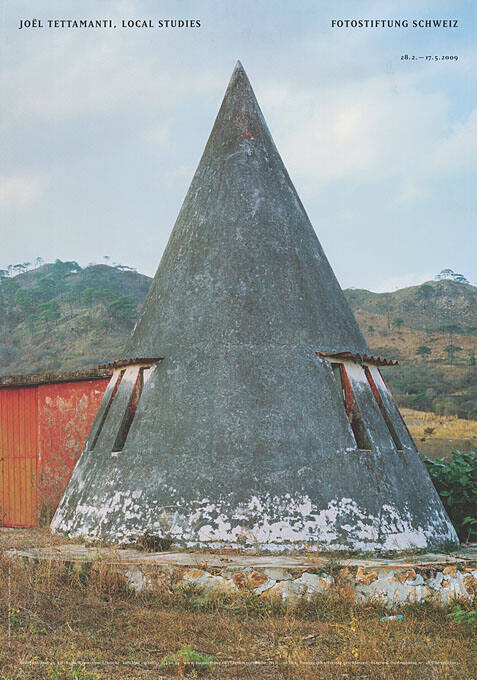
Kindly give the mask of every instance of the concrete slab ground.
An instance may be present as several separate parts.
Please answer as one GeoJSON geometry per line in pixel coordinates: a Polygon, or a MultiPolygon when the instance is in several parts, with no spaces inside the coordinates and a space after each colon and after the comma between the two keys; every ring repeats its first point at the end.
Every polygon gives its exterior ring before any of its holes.
{"type": "Polygon", "coordinates": [[[378,600],[390,607],[407,603],[431,601],[445,605],[453,599],[474,599],[477,594],[477,544],[467,545],[452,553],[407,554],[391,558],[369,557],[346,557],[323,553],[316,555],[263,555],[191,552],[169,552],[149,553],[131,549],[86,546],[77,544],[64,544],[24,548],[18,547],[4,551],[9,559],[18,559],[98,565],[109,565],[123,575],[130,586],[136,590],[153,590],[157,587],[195,587],[206,597],[220,593],[231,594],[246,590],[254,592],[261,597],[278,597],[293,606],[302,598],[311,598],[314,594],[337,591],[353,597],[358,601],[378,600]]]}

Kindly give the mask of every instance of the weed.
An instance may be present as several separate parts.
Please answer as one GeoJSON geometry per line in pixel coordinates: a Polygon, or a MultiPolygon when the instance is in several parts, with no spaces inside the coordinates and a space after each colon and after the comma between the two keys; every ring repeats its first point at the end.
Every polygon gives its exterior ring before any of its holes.
{"type": "Polygon", "coordinates": [[[166,535],[162,536],[149,533],[147,530],[137,541],[135,545],[136,549],[148,552],[161,552],[168,551],[173,542],[172,538],[166,535]]]}
{"type": "Polygon", "coordinates": [[[446,618],[450,618],[457,623],[465,623],[468,628],[474,628],[477,624],[477,609],[465,610],[460,604],[456,604],[453,610],[448,614],[446,618]]]}
{"type": "Polygon", "coordinates": [[[87,670],[84,664],[78,665],[74,664],[68,665],[64,664],[60,666],[48,667],[47,672],[47,680],[100,680],[104,677],[103,674],[87,670]]]}
{"type": "Polygon", "coordinates": [[[23,622],[21,614],[20,609],[10,609],[8,613],[9,627],[10,625],[11,630],[18,630],[23,628],[23,622]]]}
{"type": "Polygon", "coordinates": [[[87,585],[90,577],[90,565],[87,563],[78,563],[64,562],[66,576],[69,581],[83,586],[87,585]]]}
{"type": "Polygon", "coordinates": [[[202,673],[207,673],[210,669],[210,665],[213,660],[213,656],[201,654],[188,645],[185,645],[174,654],[163,657],[160,664],[162,666],[176,666],[183,677],[185,668],[193,669],[197,674],[202,673]]]}
{"type": "Polygon", "coordinates": [[[333,575],[337,572],[342,568],[342,564],[339,558],[335,554],[330,554],[329,558],[324,565],[322,569],[326,574],[333,575]]]}

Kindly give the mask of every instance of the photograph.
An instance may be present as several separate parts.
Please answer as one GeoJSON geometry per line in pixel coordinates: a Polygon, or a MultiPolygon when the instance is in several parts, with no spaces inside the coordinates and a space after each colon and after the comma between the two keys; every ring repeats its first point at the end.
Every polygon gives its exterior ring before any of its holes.
{"type": "Polygon", "coordinates": [[[173,678],[287,680],[477,680],[477,3],[465,0],[0,0],[0,680],[155,680],[173,678]]]}

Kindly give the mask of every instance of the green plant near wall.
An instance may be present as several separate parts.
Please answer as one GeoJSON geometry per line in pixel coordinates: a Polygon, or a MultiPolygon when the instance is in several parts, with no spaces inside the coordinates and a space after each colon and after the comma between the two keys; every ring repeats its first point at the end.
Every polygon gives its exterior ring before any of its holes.
{"type": "Polygon", "coordinates": [[[450,456],[433,460],[423,456],[423,461],[430,475],[436,489],[456,530],[460,540],[466,542],[477,541],[477,453],[454,451],[450,456]]]}
{"type": "Polygon", "coordinates": [[[463,623],[470,629],[477,626],[477,610],[475,609],[465,610],[458,602],[454,607],[451,613],[447,614],[446,618],[451,619],[457,623],[463,623]]]}

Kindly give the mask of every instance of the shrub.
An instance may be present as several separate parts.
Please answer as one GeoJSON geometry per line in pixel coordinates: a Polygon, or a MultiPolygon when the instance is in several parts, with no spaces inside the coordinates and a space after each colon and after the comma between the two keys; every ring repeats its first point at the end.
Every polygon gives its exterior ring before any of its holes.
{"type": "Polygon", "coordinates": [[[435,487],[456,530],[461,541],[477,541],[477,520],[476,516],[477,502],[477,454],[473,452],[465,452],[455,451],[448,457],[433,460],[423,456],[423,461],[430,475],[435,487]]]}
{"type": "Polygon", "coordinates": [[[461,605],[457,603],[454,607],[451,613],[447,614],[446,618],[452,619],[455,623],[462,623],[466,624],[469,629],[477,625],[477,610],[475,609],[467,610],[463,609],[461,605]]]}

